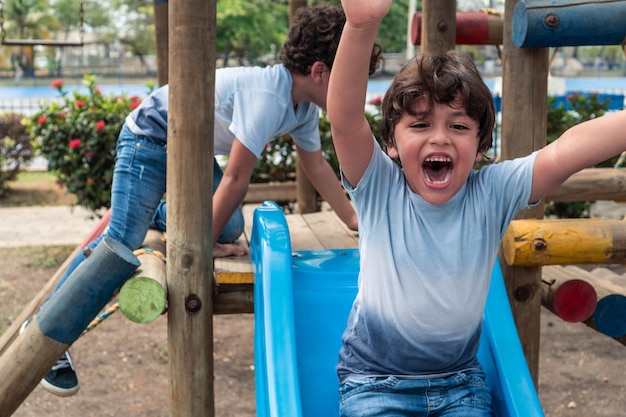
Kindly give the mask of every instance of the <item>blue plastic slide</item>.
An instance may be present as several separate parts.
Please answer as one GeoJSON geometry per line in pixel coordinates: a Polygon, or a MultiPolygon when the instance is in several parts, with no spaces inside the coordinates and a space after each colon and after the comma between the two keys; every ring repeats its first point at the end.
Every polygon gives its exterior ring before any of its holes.
{"type": "MultiPolygon", "coordinates": [[[[357,278],[359,267],[358,250],[352,249],[299,251],[292,253],[286,218],[280,208],[273,203],[267,202],[255,210],[251,243],[251,252],[255,273],[254,303],[255,307],[255,352],[257,417],[330,417],[338,415],[338,384],[335,369],[342,335],[350,308],[357,291],[357,278]]],[[[497,264],[493,270],[491,287],[486,306],[479,358],[485,370],[492,392],[496,416],[536,417],[544,415],[523,353],[511,312],[500,268],[497,264]]]]}

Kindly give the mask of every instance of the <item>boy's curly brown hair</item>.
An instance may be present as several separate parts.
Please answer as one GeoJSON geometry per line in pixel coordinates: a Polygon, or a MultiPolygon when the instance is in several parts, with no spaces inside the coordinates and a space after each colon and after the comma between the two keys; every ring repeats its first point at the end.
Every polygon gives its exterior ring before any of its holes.
{"type": "MultiPolygon", "coordinates": [[[[308,75],[312,65],[318,61],[323,62],[330,70],[333,64],[342,31],[346,21],[345,15],[341,6],[326,4],[314,6],[308,6],[298,9],[287,37],[279,53],[279,59],[289,71],[302,75],[308,75]]],[[[383,51],[379,45],[375,45],[372,54],[369,71],[370,75],[376,70],[383,51]]]]}
{"type": "Polygon", "coordinates": [[[450,51],[436,51],[419,55],[410,61],[398,72],[383,99],[381,110],[383,118],[380,129],[381,137],[387,146],[393,144],[393,134],[395,126],[405,113],[415,115],[415,105],[417,101],[424,100],[426,105],[426,115],[431,112],[435,103],[451,105],[457,98],[461,99],[462,105],[470,117],[479,123],[479,140],[478,151],[483,153],[492,147],[492,139],[495,122],[495,110],[492,97],[473,61],[468,54],[454,50],[450,51]]]}

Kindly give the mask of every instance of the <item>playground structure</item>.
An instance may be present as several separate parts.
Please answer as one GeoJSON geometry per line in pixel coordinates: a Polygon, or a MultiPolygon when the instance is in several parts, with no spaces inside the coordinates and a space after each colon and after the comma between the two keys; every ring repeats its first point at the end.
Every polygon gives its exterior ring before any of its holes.
{"type": "MultiPolygon", "coordinates": [[[[212,355],[205,353],[212,351],[212,325],[205,315],[216,313],[227,303],[244,311],[251,308],[252,280],[251,266],[216,262],[215,267],[208,260],[213,258],[203,232],[210,229],[210,196],[200,184],[212,182],[211,171],[206,164],[206,155],[212,155],[210,143],[200,143],[204,132],[212,127],[212,109],[213,79],[205,74],[212,74],[214,58],[214,2],[182,3],[172,0],[165,20],[171,19],[168,54],[172,65],[165,73],[170,85],[170,105],[171,137],[186,140],[173,140],[168,153],[168,202],[171,215],[168,233],[166,276],[171,378],[171,416],[213,415],[212,355]],[[211,280],[205,279],[215,271],[219,288],[238,285],[236,291],[220,291],[214,298],[211,280]],[[222,275],[243,278],[237,284],[219,281],[222,275]],[[199,38],[208,49],[197,48],[199,38]],[[199,196],[190,200],[187,195],[199,196]]],[[[518,48],[514,44],[512,28],[516,6],[524,2],[506,1],[503,28],[503,45],[502,158],[507,159],[526,154],[545,145],[545,124],[548,56],[546,48],[518,48]]],[[[52,328],[50,319],[42,318],[41,325],[30,327],[24,337],[16,338],[14,324],[1,339],[8,342],[0,344],[0,399],[0,416],[9,416],[66,348],[107,300],[100,299],[83,306],[87,313],[76,318],[69,330],[52,328]],[[24,359],[20,366],[11,367],[8,358],[16,355],[24,359]],[[37,360],[24,354],[30,349],[45,351],[37,360]],[[26,375],[23,364],[34,365],[39,371],[26,375]]],[[[536,383],[538,363],[539,309],[543,301],[542,293],[555,290],[554,286],[542,286],[541,263],[522,267],[514,262],[510,264],[501,260],[502,273],[532,379],[536,383]]],[[[426,49],[438,46],[453,48],[455,43],[455,2],[424,0],[423,7],[422,47],[426,49]]],[[[600,190],[589,169],[577,178],[586,184],[582,190],[598,199],[624,200],[624,191],[619,181],[608,190],[600,190]]],[[[111,242],[109,248],[130,266],[120,268],[118,284],[139,264],[132,256],[111,242]]],[[[511,381],[511,375],[526,380],[523,370],[505,373],[501,384],[511,381]]],[[[593,10],[584,12],[603,16],[605,2],[596,2],[593,10]]],[[[557,33],[551,33],[549,46],[565,45],[557,33]]],[[[542,218],[543,207],[539,206],[526,214],[535,218],[542,218]]],[[[348,247],[334,235],[328,241],[337,248],[348,247]]],[[[578,261],[584,258],[586,247],[574,246],[578,261]]],[[[267,394],[259,400],[265,401],[278,393],[266,386],[267,394]]],[[[550,13],[575,10],[577,2],[550,13]]],[[[535,400],[532,394],[525,405],[532,408],[535,400]]],[[[300,229],[290,226],[290,233],[299,233],[300,229]]],[[[291,7],[307,3],[293,1],[291,7]]],[[[511,327],[496,325],[497,330],[511,327]]],[[[162,66],[158,66],[163,84],[162,66]]],[[[595,309],[605,297],[600,296],[595,309]]],[[[562,199],[576,198],[566,194],[562,199]]],[[[36,310],[32,302],[30,313],[36,310]]],[[[55,314],[67,314],[63,309],[55,314]]],[[[548,3],[536,1],[535,5],[548,3]]]]}

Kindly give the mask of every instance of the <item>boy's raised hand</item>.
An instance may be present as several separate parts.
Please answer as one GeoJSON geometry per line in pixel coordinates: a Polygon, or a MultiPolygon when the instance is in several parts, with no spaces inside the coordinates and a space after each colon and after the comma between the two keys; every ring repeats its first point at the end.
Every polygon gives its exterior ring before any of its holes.
{"type": "Polygon", "coordinates": [[[392,0],[342,0],[341,2],[348,22],[355,27],[368,25],[374,23],[378,24],[388,12],[391,6],[392,0]]]}

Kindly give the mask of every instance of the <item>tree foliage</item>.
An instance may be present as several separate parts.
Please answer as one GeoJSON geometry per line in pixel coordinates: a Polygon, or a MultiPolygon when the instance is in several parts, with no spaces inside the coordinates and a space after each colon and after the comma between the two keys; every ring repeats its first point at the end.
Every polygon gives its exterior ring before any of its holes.
{"type": "Polygon", "coordinates": [[[250,61],[254,61],[259,57],[275,51],[280,47],[288,31],[288,10],[285,2],[274,0],[218,0],[216,15],[217,20],[216,49],[217,53],[223,57],[226,65],[229,58],[233,56],[239,60],[239,64],[247,57],[250,61]]]}
{"type": "MultiPolygon", "coordinates": [[[[40,39],[44,40],[53,39],[54,35],[61,27],[60,22],[53,13],[47,0],[5,0],[3,13],[5,21],[5,30],[8,38],[11,37],[19,39],[40,39]]],[[[34,75],[34,66],[35,50],[33,46],[22,46],[13,48],[11,59],[14,66],[19,66],[26,75],[34,75]]]]}

